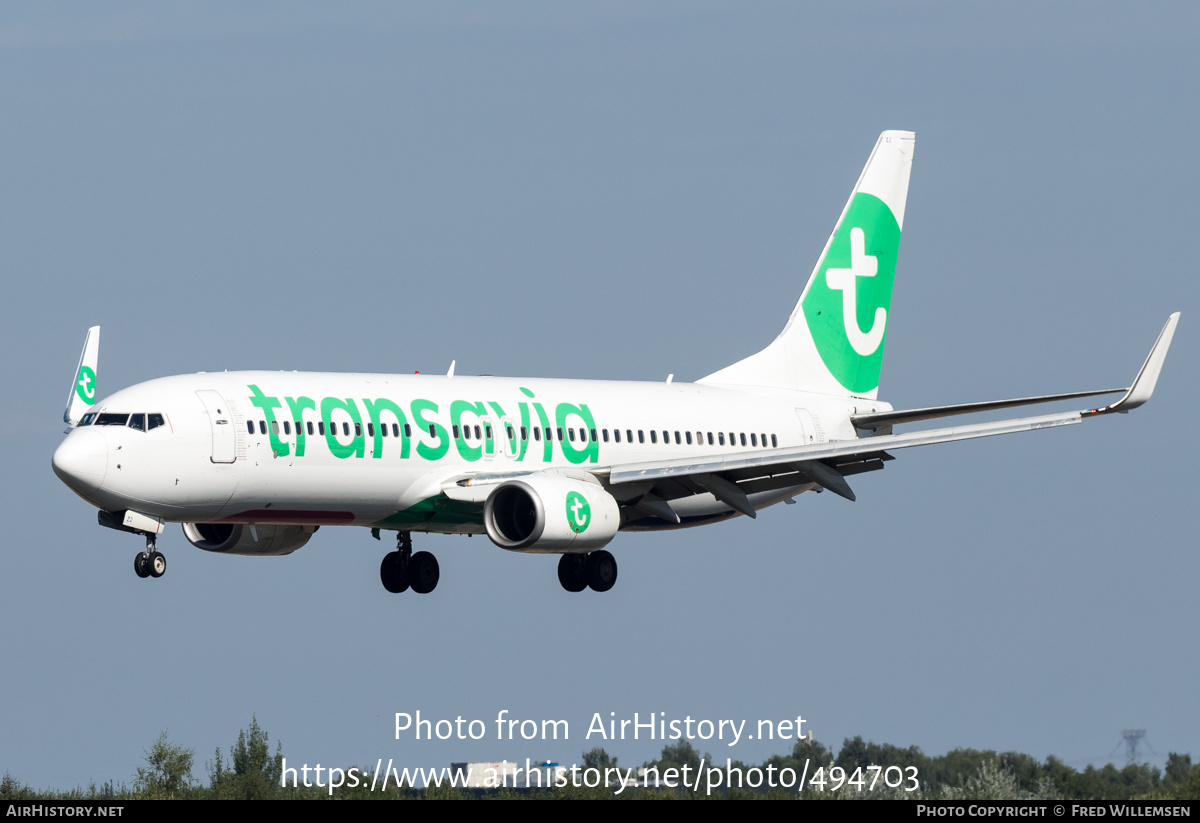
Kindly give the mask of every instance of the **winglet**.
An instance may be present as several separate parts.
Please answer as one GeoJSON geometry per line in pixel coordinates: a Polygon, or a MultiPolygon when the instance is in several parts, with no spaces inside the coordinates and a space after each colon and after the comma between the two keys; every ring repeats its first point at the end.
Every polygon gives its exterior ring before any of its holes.
{"type": "Polygon", "coordinates": [[[74,427],[94,403],[97,398],[96,387],[96,372],[98,364],[99,326],[93,326],[88,331],[69,395],[63,418],[64,422],[74,427]]]}
{"type": "Polygon", "coordinates": [[[1124,413],[1145,403],[1152,395],[1180,316],[1180,312],[1174,312],[1168,319],[1151,351],[1130,388],[1120,400],[1106,407],[1083,412],[1084,417],[1117,412],[1124,413]]]}

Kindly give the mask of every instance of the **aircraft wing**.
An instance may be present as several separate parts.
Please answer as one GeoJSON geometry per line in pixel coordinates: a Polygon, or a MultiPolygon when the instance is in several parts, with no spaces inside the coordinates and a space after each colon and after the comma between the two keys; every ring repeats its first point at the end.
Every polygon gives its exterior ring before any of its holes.
{"type": "MultiPolygon", "coordinates": [[[[687,458],[613,466],[604,479],[619,498],[621,486],[643,485],[645,500],[631,502],[637,508],[672,522],[680,521],[669,505],[669,499],[707,491],[735,510],[752,517],[756,515],[747,493],[815,484],[850,500],[856,499],[844,477],[848,475],[883,468],[891,450],[1078,424],[1088,417],[1131,410],[1147,401],[1152,395],[1180,316],[1172,313],[1132,385],[1124,393],[1116,403],[1100,408],[894,434],[886,434],[786,449],[735,453],[707,459],[687,458]]],[[[854,421],[861,428],[888,428],[897,423],[1108,393],[1097,391],[931,408],[863,416],[854,421]]]]}
{"type": "MultiPolygon", "coordinates": [[[[736,511],[753,518],[757,515],[748,494],[803,486],[820,487],[852,501],[856,498],[845,477],[879,469],[894,458],[889,452],[898,449],[1074,425],[1089,417],[1130,410],[1145,403],[1152,395],[1179,318],[1179,312],[1170,316],[1132,385],[1126,389],[1094,391],[927,408],[854,417],[857,428],[889,433],[791,448],[736,452],[707,458],[694,457],[614,465],[608,468],[584,469],[603,483],[623,506],[632,507],[649,516],[676,523],[682,522],[669,501],[707,492],[736,511]],[[1119,392],[1125,392],[1118,402],[1099,408],[893,434],[890,427],[899,423],[1119,392]]],[[[447,478],[442,484],[442,493],[451,500],[482,505],[496,484],[536,472],[518,471],[499,473],[474,473],[447,478]]]]}

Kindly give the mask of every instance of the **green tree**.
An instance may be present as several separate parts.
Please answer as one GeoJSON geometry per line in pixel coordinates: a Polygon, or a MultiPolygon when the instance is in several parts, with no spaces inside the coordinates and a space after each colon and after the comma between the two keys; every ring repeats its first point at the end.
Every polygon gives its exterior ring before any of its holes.
{"type": "MultiPolygon", "coordinates": [[[[700,754],[691,743],[684,739],[676,743],[664,746],[659,759],[646,763],[646,767],[658,767],[660,776],[664,770],[669,768],[682,769],[685,765],[689,767],[689,780],[693,779],[702,759],[700,754]]],[[[704,758],[707,762],[711,762],[711,757],[705,754],[704,758]]]]}
{"type": "Polygon", "coordinates": [[[602,770],[606,768],[615,768],[617,765],[617,758],[608,754],[604,748],[598,747],[582,753],[583,767],[602,770]]]}
{"type": "Polygon", "coordinates": [[[31,800],[37,797],[37,793],[26,784],[22,784],[8,772],[6,771],[0,781],[0,800],[7,801],[14,801],[31,800]]]}
{"type": "Polygon", "coordinates": [[[1164,773],[1164,785],[1170,787],[1187,782],[1191,775],[1193,767],[1190,754],[1180,754],[1171,752],[1168,756],[1166,767],[1164,773]]]}
{"type": "Polygon", "coordinates": [[[225,770],[220,748],[216,751],[214,763],[210,771],[210,777],[215,796],[224,799],[245,799],[250,800],[271,798],[280,795],[283,764],[281,744],[277,743],[275,756],[270,755],[269,736],[261,729],[254,715],[250,728],[239,732],[237,744],[230,749],[231,769],[225,770]]]}
{"type": "Polygon", "coordinates": [[[175,798],[186,795],[193,783],[192,771],[194,759],[194,750],[170,742],[164,730],[151,748],[144,753],[147,766],[138,768],[135,789],[139,794],[154,798],[175,798]]]}

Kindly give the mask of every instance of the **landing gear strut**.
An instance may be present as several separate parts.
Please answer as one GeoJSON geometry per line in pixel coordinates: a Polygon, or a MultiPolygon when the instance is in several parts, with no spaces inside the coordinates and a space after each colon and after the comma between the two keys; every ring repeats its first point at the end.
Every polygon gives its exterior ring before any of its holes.
{"type": "Polygon", "coordinates": [[[425,594],[433,591],[440,579],[440,571],[436,558],[429,552],[412,552],[411,532],[398,532],[396,550],[385,555],[380,565],[380,575],[381,581],[386,590],[392,593],[400,593],[410,588],[416,593],[425,594]]]}
{"type": "Polygon", "coordinates": [[[559,580],[564,589],[570,592],[580,592],[589,587],[598,592],[604,592],[612,589],[617,577],[617,565],[614,557],[608,551],[600,550],[588,554],[570,553],[561,555],[558,567],[559,580]]]}
{"type": "Polygon", "coordinates": [[[156,535],[147,535],[147,541],[146,550],[135,555],[134,568],[137,575],[141,578],[151,577],[158,578],[164,576],[166,569],[166,557],[156,549],[156,535]]]}

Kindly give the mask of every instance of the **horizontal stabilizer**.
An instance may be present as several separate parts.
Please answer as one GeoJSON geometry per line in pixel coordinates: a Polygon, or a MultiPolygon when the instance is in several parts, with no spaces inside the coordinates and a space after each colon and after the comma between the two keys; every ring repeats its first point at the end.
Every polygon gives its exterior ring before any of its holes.
{"type": "Polygon", "coordinates": [[[875,430],[902,424],[963,414],[975,413],[1064,400],[1127,392],[1126,388],[1111,389],[1038,396],[996,401],[987,401],[882,412],[853,416],[851,420],[856,428],[867,430],[875,430]]]}
{"type": "Polygon", "coordinates": [[[1170,316],[1133,383],[1129,388],[1123,388],[1038,396],[1005,400],[978,402],[873,413],[853,416],[851,420],[856,428],[864,430],[887,430],[896,425],[950,416],[974,413],[1123,392],[1123,398],[1108,406],[1081,412],[1086,416],[1128,411],[1145,403],[1152,395],[1181,313],[1177,312],[1170,316]]]}

